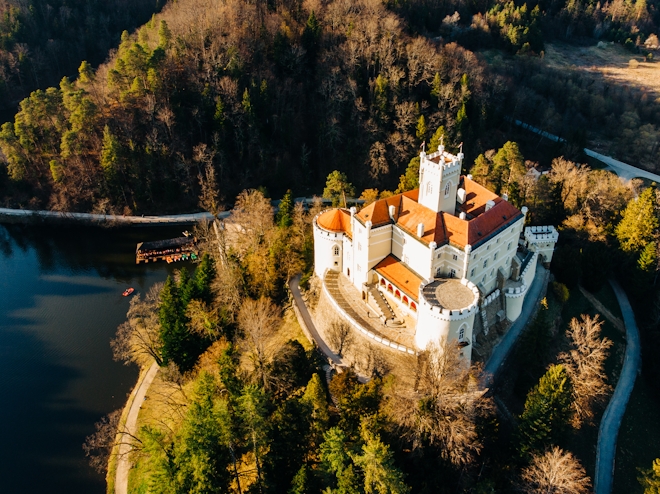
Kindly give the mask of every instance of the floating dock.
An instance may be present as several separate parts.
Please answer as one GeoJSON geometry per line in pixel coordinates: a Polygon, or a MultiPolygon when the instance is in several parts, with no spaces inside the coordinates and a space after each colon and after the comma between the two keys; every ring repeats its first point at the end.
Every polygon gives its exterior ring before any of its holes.
{"type": "Polygon", "coordinates": [[[136,264],[152,262],[163,260],[169,263],[185,260],[189,260],[196,261],[199,257],[197,246],[197,239],[191,236],[189,237],[184,236],[176,238],[149,242],[142,242],[137,244],[136,251],[136,264]]]}

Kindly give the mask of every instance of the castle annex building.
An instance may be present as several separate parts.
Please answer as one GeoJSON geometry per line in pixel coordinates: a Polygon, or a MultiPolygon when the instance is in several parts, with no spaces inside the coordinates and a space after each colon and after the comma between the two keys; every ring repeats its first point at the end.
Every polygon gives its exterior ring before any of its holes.
{"type": "Polygon", "coordinates": [[[538,261],[550,263],[558,234],[554,227],[524,227],[527,208],[517,209],[503,197],[499,197],[460,173],[464,154],[452,155],[441,146],[438,151],[428,155],[420,153],[419,189],[376,201],[357,212],[355,208],[325,210],[314,219],[315,274],[323,280],[328,274],[345,276],[362,295],[363,303],[368,303],[370,294],[376,293],[400,313],[415,321],[414,342],[417,349],[424,349],[432,341],[458,341],[463,358],[471,358],[475,321],[486,314],[486,307],[495,300],[498,304],[497,319],[516,320],[520,315],[523,301],[534,278],[538,261]]]}

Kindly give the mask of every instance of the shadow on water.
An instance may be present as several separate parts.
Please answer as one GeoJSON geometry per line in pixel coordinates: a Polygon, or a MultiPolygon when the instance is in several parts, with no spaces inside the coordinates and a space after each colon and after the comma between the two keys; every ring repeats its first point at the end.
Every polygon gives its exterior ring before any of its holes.
{"type": "Polygon", "coordinates": [[[85,438],[94,431],[94,423],[104,415],[122,406],[137,376],[137,369],[113,362],[109,343],[117,326],[124,320],[129,301],[120,292],[129,284],[144,292],[155,282],[162,281],[175,267],[163,263],[136,266],[134,255],[136,242],[180,236],[182,228],[114,229],[0,225],[0,383],[2,436],[0,440],[0,494],[41,492],[100,494],[105,492],[105,479],[88,466],[81,446],[85,438]]]}

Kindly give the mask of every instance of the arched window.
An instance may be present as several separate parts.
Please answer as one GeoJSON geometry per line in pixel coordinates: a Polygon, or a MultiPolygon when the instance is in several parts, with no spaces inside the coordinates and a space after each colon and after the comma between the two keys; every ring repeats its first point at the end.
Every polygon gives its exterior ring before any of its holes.
{"type": "Polygon", "coordinates": [[[391,284],[388,284],[387,290],[392,293],[393,293],[393,288],[391,284]]]}
{"type": "Polygon", "coordinates": [[[408,296],[404,296],[402,300],[405,304],[408,304],[409,302],[408,298],[406,297],[408,296]]]}
{"type": "Polygon", "coordinates": [[[445,187],[445,189],[444,193],[445,197],[449,195],[451,186],[451,182],[448,182],[445,187]]]}
{"type": "Polygon", "coordinates": [[[413,302],[411,302],[410,307],[413,311],[416,311],[416,304],[413,302]]]}
{"type": "Polygon", "coordinates": [[[464,339],[465,331],[465,327],[461,327],[459,330],[459,334],[458,339],[462,341],[464,339]]]}
{"type": "Polygon", "coordinates": [[[431,194],[432,192],[432,183],[428,181],[426,190],[427,194],[431,194]]]}
{"type": "Polygon", "coordinates": [[[333,248],[334,257],[335,256],[339,256],[340,252],[339,246],[335,245],[333,248]]]}
{"type": "Polygon", "coordinates": [[[380,285],[385,286],[386,284],[386,282],[384,278],[381,278],[380,281],[380,285]]]}
{"type": "Polygon", "coordinates": [[[397,289],[395,292],[395,296],[398,298],[402,297],[401,296],[400,291],[397,289]]]}

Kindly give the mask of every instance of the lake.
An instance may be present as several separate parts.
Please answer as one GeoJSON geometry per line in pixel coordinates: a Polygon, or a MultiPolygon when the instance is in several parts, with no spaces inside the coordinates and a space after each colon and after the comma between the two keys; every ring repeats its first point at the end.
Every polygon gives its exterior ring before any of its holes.
{"type": "Polygon", "coordinates": [[[94,424],[104,415],[123,406],[127,395],[137,380],[138,368],[113,361],[109,343],[118,325],[125,320],[130,298],[121,296],[124,289],[132,285],[138,293],[145,293],[155,282],[164,281],[177,265],[162,263],[135,265],[136,242],[181,236],[182,227],[155,228],[105,229],[93,227],[46,227],[39,225],[0,225],[0,417],[2,435],[0,442],[0,493],[105,493],[105,479],[88,466],[82,447],[85,437],[94,431],[94,424]]]}

